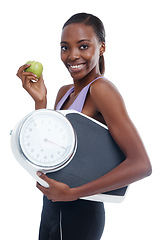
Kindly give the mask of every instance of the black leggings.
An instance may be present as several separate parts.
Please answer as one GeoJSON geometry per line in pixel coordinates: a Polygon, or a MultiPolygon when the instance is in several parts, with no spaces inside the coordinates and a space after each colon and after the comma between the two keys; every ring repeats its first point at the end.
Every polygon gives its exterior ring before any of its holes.
{"type": "Polygon", "coordinates": [[[100,240],[103,232],[105,220],[105,216],[104,207],[103,203],[99,202],[90,201],[84,200],[78,200],[71,202],[57,202],[53,203],[53,202],[44,197],[40,228],[39,235],[39,240],[100,240]]]}

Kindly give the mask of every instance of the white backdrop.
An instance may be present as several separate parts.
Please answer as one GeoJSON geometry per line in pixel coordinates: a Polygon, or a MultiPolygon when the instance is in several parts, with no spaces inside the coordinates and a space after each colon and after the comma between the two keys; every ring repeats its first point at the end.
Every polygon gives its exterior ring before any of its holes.
{"type": "Polygon", "coordinates": [[[1,169],[0,176],[1,180],[0,201],[0,207],[1,225],[0,238],[5,240],[12,239],[20,240],[37,239],[42,203],[42,194],[36,189],[34,180],[15,160],[10,149],[10,131],[21,118],[34,109],[34,102],[21,86],[21,81],[15,76],[19,66],[30,60],[41,61],[44,67],[44,77],[48,92],[48,108],[53,108],[57,90],[63,85],[72,81],[67,71],[60,60],[60,38],[62,25],[71,15],[80,12],[88,12],[97,15],[104,23],[106,31],[106,51],[105,55],[106,71],[105,76],[117,86],[125,101],[129,113],[143,140],[152,163],[153,169],[152,176],[131,185],[127,196],[124,202],[120,204],[105,203],[106,215],[106,224],[102,240],[110,240],[121,239],[126,240],[159,239],[159,221],[160,209],[159,204],[160,200],[159,187],[159,170],[160,166],[159,151],[160,118],[159,109],[160,98],[159,94],[160,82],[159,64],[160,48],[159,24],[160,20],[159,11],[159,0],[133,0],[103,0],[99,2],[83,0],[78,2],[71,0],[66,1],[36,0],[21,1],[17,0],[8,0],[0,2],[0,63],[1,75],[0,86],[1,122],[0,126],[1,134],[0,142],[1,150],[1,169]]]}

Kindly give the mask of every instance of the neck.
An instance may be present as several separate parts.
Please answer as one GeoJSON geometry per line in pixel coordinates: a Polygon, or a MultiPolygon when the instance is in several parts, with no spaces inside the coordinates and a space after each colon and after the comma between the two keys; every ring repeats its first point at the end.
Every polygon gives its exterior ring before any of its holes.
{"type": "Polygon", "coordinates": [[[92,73],[91,75],[91,73],[87,75],[83,78],[81,79],[73,79],[74,85],[74,95],[76,95],[86,86],[95,79],[100,76],[102,75],[99,73],[94,74],[92,73]]]}

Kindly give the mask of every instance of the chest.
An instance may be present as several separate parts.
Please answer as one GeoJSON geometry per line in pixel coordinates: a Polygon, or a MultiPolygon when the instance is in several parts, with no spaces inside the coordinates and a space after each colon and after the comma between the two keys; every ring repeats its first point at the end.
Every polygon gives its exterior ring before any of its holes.
{"type": "MultiPolygon", "coordinates": [[[[95,105],[91,97],[89,92],[88,92],[84,101],[82,109],[82,113],[88,116],[93,118],[98,121],[104,124],[106,124],[102,115],[98,110],[95,105]]],[[[61,110],[65,110],[69,109],[70,106],[76,101],[78,96],[74,96],[74,95],[72,92],[68,97],[64,103],[61,108],[61,110]]]]}
{"type": "Polygon", "coordinates": [[[74,93],[71,93],[66,99],[61,108],[61,110],[65,110],[69,109],[69,108],[76,100],[78,96],[79,95],[74,96],[74,93]]]}

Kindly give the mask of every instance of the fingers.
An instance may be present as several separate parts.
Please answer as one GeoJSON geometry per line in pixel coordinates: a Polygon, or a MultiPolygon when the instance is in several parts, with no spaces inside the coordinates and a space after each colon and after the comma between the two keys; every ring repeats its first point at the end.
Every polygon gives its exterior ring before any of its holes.
{"type": "Polygon", "coordinates": [[[22,65],[19,69],[19,71],[23,71],[30,66],[32,65],[30,64],[26,64],[22,65]]]}
{"type": "Polygon", "coordinates": [[[23,88],[30,93],[31,89],[32,83],[37,82],[38,82],[38,78],[37,80],[36,76],[30,75],[29,76],[25,75],[22,73],[22,78],[21,79],[23,88]]]}
{"type": "Polygon", "coordinates": [[[42,186],[38,183],[37,184],[37,188],[49,199],[47,200],[52,200],[53,202],[60,201],[72,201],[73,198],[74,200],[74,195],[73,197],[70,187],[68,185],[49,178],[44,174],[40,172],[37,172],[37,175],[42,179],[49,184],[49,188],[46,188],[42,186]]]}
{"type": "MultiPolygon", "coordinates": [[[[37,82],[38,80],[37,75],[33,74],[35,73],[29,72],[25,72],[25,68],[26,69],[32,64],[25,64],[21,66],[18,70],[16,75],[22,80],[23,87],[25,88],[30,81],[37,82]]],[[[42,79],[42,76],[39,78],[42,79]]]]}
{"type": "Polygon", "coordinates": [[[37,75],[33,74],[35,73],[29,72],[22,72],[22,76],[25,78],[28,78],[28,80],[33,80],[37,82],[38,80],[37,75]]]}
{"type": "MultiPolygon", "coordinates": [[[[48,193],[48,189],[44,187],[37,182],[36,188],[37,187],[46,197],[48,193]]],[[[42,179],[49,184],[50,183],[50,179],[44,174],[41,172],[37,172],[37,175],[42,179]]]]}
{"type": "Polygon", "coordinates": [[[47,197],[50,201],[52,199],[50,189],[51,184],[52,182],[52,186],[53,188],[54,180],[49,178],[44,174],[41,172],[37,172],[37,175],[42,179],[49,184],[49,188],[46,188],[42,186],[37,182],[36,188],[37,187],[46,197],[47,195],[47,197]]]}
{"type": "Polygon", "coordinates": [[[51,179],[46,176],[47,175],[41,172],[37,172],[37,175],[46,182],[50,185],[51,181],[53,183],[54,180],[51,179]]]}
{"type": "Polygon", "coordinates": [[[27,86],[30,81],[34,81],[37,82],[38,80],[36,75],[31,72],[25,72],[24,70],[30,66],[32,64],[26,64],[22,66],[18,69],[18,70],[16,75],[22,80],[22,84],[24,88],[27,86]]]}
{"type": "Polygon", "coordinates": [[[36,187],[46,196],[48,200],[50,200],[55,201],[53,200],[52,200],[52,196],[50,190],[49,189],[42,186],[37,182],[36,187]]]}
{"type": "Polygon", "coordinates": [[[29,86],[30,82],[39,82],[37,81],[44,83],[43,77],[42,74],[38,80],[37,75],[33,74],[35,73],[30,72],[26,72],[25,69],[26,69],[30,66],[32,65],[30,64],[25,64],[21,66],[18,70],[16,75],[22,80],[22,84],[25,89],[27,90],[30,85],[29,86]]]}
{"type": "Polygon", "coordinates": [[[48,189],[44,187],[37,182],[36,186],[46,197],[48,193],[48,189]]]}
{"type": "Polygon", "coordinates": [[[25,72],[23,71],[31,65],[32,64],[24,64],[26,65],[22,65],[18,70],[16,75],[21,78],[22,71],[23,72],[25,72]]]}

